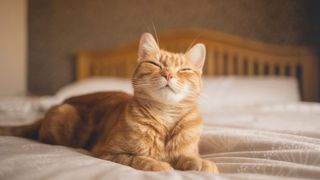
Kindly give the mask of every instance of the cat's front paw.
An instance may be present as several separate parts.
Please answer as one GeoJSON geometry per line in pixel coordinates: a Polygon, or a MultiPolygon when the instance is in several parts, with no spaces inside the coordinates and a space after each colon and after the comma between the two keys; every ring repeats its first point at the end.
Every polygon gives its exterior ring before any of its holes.
{"type": "Polygon", "coordinates": [[[200,158],[184,157],[180,157],[177,161],[175,165],[175,168],[181,170],[191,170],[200,171],[202,166],[202,162],[200,158]]]}
{"type": "Polygon", "coordinates": [[[201,171],[209,172],[213,173],[218,174],[219,172],[218,168],[214,162],[204,159],[200,159],[202,160],[202,164],[201,171]]]}
{"type": "Polygon", "coordinates": [[[208,172],[213,173],[219,173],[217,166],[212,162],[211,161],[195,157],[189,157],[181,156],[177,161],[175,165],[175,168],[181,170],[191,170],[208,172]]]}
{"type": "Polygon", "coordinates": [[[169,163],[163,162],[157,162],[155,163],[145,164],[145,165],[142,169],[142,170],[149,171],[169,171],[173,170],[173,168],[169,163]]]}

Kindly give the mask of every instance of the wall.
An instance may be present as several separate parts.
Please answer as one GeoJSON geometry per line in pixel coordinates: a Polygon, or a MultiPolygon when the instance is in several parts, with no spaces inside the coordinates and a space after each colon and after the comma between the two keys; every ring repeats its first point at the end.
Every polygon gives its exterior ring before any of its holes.
{"type": "Polygon", "coordinates": [[[110,0],[106,1],[100,0],[49,0],[45,1],[39,0],[29,0],[29,30],[28,83],[28,90],[36,94],[48,94],[53,93],[61,87],[74,80],[74,65],[72,60],[77,49],[99,49],[108,48],[138,39],[143,31],[152,31],[152,23],[154,23],[158,32],[178,28],[199,27],[221,31],[257,40],[276,44],[295,45],[309,45],[305,35],[307,31],[305,6],[303,0],[271,0],[265,1],[243,0],[184,0],[166,1],[144,0],[110,0]]]}
{"type": "Polygon", "coordinates": [[[0,85],[0,96],[5,96],[24,95],[26,90],[26,24],[26,0],[1,0],[0,3],[0,85]]]}

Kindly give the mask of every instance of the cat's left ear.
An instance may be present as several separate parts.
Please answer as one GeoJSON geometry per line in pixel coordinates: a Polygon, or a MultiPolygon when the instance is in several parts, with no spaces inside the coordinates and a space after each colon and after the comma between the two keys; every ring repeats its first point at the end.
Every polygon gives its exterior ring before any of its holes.
{"type": "Polygon", "coordinates": [[[204,44],[199,43],[195,45],[187,52],[186,51],[186,55],[196,68],[200,71],[202,71],[203,66],[205,61],[206,52],[206,48],[204,44]]]}
{"type": "Polygon", "coordinates": [[[140,40],[138,54],[138,61],[140,61],[150,55],[153,55],[160,52],[160,49],[158,45],[153,36],[149,33],[145,33],[141,36],[140,40]]]}

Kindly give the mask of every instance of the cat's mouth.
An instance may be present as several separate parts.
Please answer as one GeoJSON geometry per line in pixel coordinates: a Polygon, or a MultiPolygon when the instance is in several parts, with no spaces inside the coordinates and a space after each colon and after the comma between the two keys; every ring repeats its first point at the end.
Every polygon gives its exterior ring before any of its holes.
{"type": "Polygon", "coordinates": [[[171,88],[169,84],[166,85],[159,89],[164,89],[169,90],[174,93],[176,93],[176,92],[172,87],[171,88]]]}

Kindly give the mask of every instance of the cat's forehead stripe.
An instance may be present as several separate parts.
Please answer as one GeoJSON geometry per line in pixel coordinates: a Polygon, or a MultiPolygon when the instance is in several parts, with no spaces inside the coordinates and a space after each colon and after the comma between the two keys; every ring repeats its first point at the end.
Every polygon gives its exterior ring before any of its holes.
{"type": "Polygon", "coordinates": [[[162,50],[159,60],[164,66],[180,66],[184,64],[185,58],[183,55],[184,54],[174,54],[163,51],[162,50]]]}

